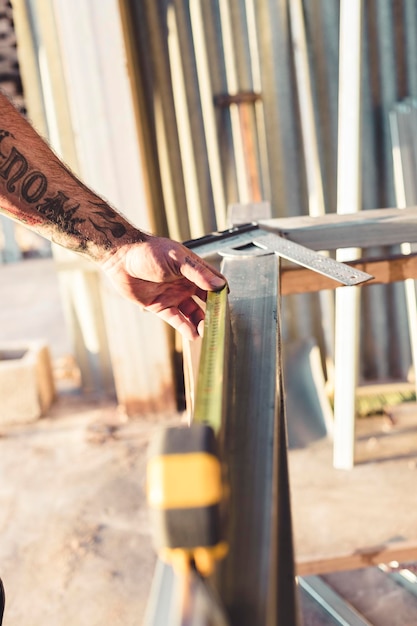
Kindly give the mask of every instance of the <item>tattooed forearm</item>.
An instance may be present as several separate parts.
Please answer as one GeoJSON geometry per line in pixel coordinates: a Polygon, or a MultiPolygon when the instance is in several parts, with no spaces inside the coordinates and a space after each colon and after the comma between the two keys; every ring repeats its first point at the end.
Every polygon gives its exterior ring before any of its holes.
{"type": "Polygon", "coordinates": [[[79,238],[81,249],[85,249],[85,243],[82,233],[78,228],[79,225],[85,222],[85,219],[73,216],[79,208],[79,203],[72,207],[65,206],[69,203],[69,199],[63,192],[59,192],[54,196],[45,198],[42,203],[38,204],[36,208],[38,212],[51,222],[57,225],[60,231],[69,235],[74,235],[79,238]]]}
{"type": "Polygon", "coordinates": [[[10,193],[14,193],[18,192],[22,199],[29,204],[37,202],[44,198],[41,203],[36,206],[36,210],[47,217],[51,221],[57,220],[60,223],[66,222],[64,217],[67,213],[69,220],[79,207],[79,204],[69,209],[65,209],[65,204],[69,199],[63,192],[58,191],[53,198],[46,196],[48,189],[48,182],[46,176],[40,172],[30,169],[28,162],[24,155],[18,150],[13,145],[7,154],[2,149],[2,143],[6,137],[15,138],[12,134],[4,130],[0,130],[0,175],[6,182],[6,188],[10,193]]]}
{"type": "Polygon", "coordinates": [[[135,229],[121,216],[91,191],[51,153],[46,161],[32,156],[28,158],[25,144],[17,139],[14,133],[2,128],[0,132],[0,195],[9,200],[8,212],[14,217],[34,228],[52,240],[66,246],[81,252],[89,252],[89,244],[99,250],[109,250],[116,241],[123,242],[141,241],[141,233],[135,229]],[[46,164],[45,169],[41,168],[44,161],[46,164]],[[9,198],[16,198],[15,204],[9,198]]]}

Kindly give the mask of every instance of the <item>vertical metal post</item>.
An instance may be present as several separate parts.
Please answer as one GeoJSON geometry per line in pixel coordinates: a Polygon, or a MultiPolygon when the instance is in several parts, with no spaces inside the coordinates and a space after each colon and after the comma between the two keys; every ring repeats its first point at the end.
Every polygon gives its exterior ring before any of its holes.
{"type": "MultiPolygon", "coordinates": [[[[412,102],[398,104],[390,114],[390,124],[393,158],[394,180],[397,205],[401,209],[415,204],[417,200],[417,190],[415,178],[416,174],[416,150],[417,146],[416,105],[412,102]]],[[[408,327],[410,339],[415,388],[417,393],[417,287],[415,279],[406,279],[404,283],[407,311],[408,327]]],[[[403,254],[417,253],[417,244],[402,243],[401,250],[403,254]]]]}
{"type": "Polygon", "coordinates": [[[228,533],[230,553],[222,565],[217,584],[232,624],[242,626],[280,626],[297,624],[296,594],[287,460],[286,431],[282,389],[282,376],[280,344],[279,279],[279,259],[274,254],[224,259],[223,269],[230,285],[231,346],[229,350],[229,370],[223,457],[229,470],[230,490],[228,533]]]}
{"type": "Polygon", "coordinates": [[[206,40],[207,34],[205,30],[202,0],[198,0],[189,4],[190,18],[193,32],[196,67],[201,103],[201,113],[205,131],[205,138],[207,146],[207,157],[211,176],[214,208],[216,217],[217,229],[225,229],[226,221],[225,209],[226,203],[220,149],[217,135],[215,109],[212,104],[213,98],[213,91],[209,52],[206,40]]]}
{"type": "MultiPolygon", "coordinates": [[[[312,87],[309,64],[302,0],[293,0],[289,3],[290,13],[290,20],[296,75],[304,156],[308,191],[308,199],[309,215],[314,216],[323,216],[326,212],[324,197],[315,117],[312,87]]],[[[319,298],[322,315],[322,325],[321,329],[324,343],[327,380],[332,380],[334,375],[333,369],[334,361],[334,300],[332,291],[326,290],[319,293],[319,298]]]]}
{"type": "MultiPolygon", "coordinates": [[[[342,0],[340,16],[339,81],[338,161],[337,212],[345,214],[360,210],[361,198],[360,156],[361,152],[360,124],[361,102],[361,38],[362,4],[361,0],[342,0]]],[[[335,402],[334,413],[335,417],[334,440],[334,467],[341,469],[351,469],[354,463],[354,443],[355,397],[357,381],[357,368],[359,321],[359,289],[354,286],[336,290],[335,333],[335,383],[334,394],[335,402]]],[[[337,251],[337,260],[342,261],[352,260],[357,255],[357,249],[345,249],[337,251]]]]}

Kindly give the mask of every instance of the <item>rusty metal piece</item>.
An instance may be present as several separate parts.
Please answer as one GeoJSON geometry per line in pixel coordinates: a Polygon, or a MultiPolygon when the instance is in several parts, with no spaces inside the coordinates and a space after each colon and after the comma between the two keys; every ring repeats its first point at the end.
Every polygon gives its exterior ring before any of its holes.
{"type": "Polygon", "coordinates": [[[252,104],[258,101],[262,101],[262,95],[259,93],[251,91],[243,91],[233,94],[222,94],[214,95],[214,104],[219,107],[224,108],[228,107],[234,104],[240,105],[241,104],[252,104]]]}

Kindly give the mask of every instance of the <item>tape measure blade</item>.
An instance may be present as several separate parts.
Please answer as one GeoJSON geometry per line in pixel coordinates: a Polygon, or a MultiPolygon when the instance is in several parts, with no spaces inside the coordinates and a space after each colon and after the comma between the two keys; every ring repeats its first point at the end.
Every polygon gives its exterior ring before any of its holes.
{"type": "Polygon", "coordinates": [[[193,420],[198,423],[210,425],[216,433],[220,430],[222,418],[223,402],[223,389],[225,362],[226,323],[227,313],[227,287],[218,292],[209,292],[207,297],[204,330],[198,374],[193,420]]]}

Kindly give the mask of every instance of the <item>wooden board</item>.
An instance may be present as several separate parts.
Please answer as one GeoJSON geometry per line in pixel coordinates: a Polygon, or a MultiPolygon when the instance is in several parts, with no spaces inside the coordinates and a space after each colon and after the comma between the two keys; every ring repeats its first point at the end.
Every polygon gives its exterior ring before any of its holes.
{"type": "MultiPolygon", "coordinates": [[[[395,255],[390,257],[355,260],[346,264],[357,269],[371,274],[374,278],[368,282],[363,284],[364,287],[377,284],[386,284],[398,281],[403,281],[409,278],[417,279],[417,254],[411,254],[409,255],[395,255]]],[[[327,277],[300,266],[283,266],[281,272],[281,295],[287,295],[297,293],[315,292],[325,289],[334,289],[340,286],[337,282],[327,277]]]]}

